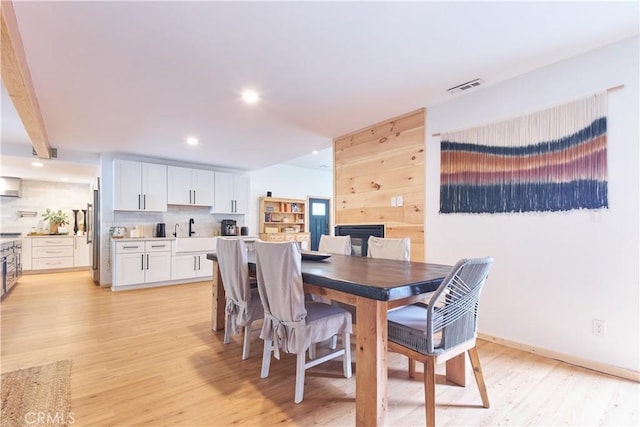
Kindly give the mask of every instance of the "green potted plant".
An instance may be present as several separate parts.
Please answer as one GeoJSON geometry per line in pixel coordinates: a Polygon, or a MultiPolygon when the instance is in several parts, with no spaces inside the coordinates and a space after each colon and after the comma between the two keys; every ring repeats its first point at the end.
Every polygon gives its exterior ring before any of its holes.
{"type": "Polygon", "coordinates": [[[47,208],[42,216],[45,220],[49,222],[50,226],[50,232],[53,234],[57,234],[66,232],[65,225],[69,224],[68,217],[66,213],[61,210],[53,211],[47,208]]]}

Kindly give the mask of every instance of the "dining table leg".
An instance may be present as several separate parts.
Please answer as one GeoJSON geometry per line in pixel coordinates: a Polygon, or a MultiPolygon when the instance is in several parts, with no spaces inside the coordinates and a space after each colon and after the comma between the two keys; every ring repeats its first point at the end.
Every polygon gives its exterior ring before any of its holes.
{"type": "Polygon", "coordinates": [[[446,379],[451,382],[457,385],[465,387],[466,385],[466,352],[461,353],[461,354],[446,361],[446,379]]]}
{"type": "Polygon", "coordinates": [[[225,324],[225,313],[226,297],[220,272],[217,261],[213,261],[212,288],[212,322],[211,329],[214,331],[220,331],[224,330],[225,324]]]}
{"type": "Polygon", "coordinates": [[[356,314],[356,408],[356,426],[374,426],[385,425],[388,402],[387,397],[387,383],[388,379],[387,366],[387,304],[382,301],[361,297],[357,297],[356,314]]]}

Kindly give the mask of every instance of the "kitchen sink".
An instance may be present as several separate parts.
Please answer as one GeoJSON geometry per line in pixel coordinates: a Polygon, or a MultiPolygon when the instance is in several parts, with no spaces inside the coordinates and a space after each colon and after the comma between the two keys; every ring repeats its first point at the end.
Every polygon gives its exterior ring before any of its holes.
{"type": "Polygon", "coordinates": [[[216,248],[216,237],[189,237],[179,238],[181,237],[174,239],[173,246],[174,252],[178,253],[181,252],[199,252],[214,251],[216,248]]]}

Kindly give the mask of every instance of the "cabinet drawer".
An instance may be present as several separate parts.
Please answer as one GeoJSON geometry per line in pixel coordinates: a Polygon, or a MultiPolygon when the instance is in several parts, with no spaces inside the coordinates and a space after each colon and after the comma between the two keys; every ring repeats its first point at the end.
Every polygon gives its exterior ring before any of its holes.
{"type": "Polygon", "coordinates": [[[115,247],[116,253],[127,253],[144,252],[145,248],[144,247],[144,242],[142,241],[140,242],[115,242],[115,247]]]}
{"type": "Polygon", "coordinates": [[[32,266],[34,270],[53,269],[70,268],[74,268],[73,261],[73,257],[60,257],[56,258],[35,258],[32,262],[32,266]]]}
{"type": "Polygon", "coordinates": [[[171,241],[164,240],[162,241],[149,241],[145,242],[145,251],[148,252],[159,252],[170,251],[171,249],[171,241]]]}
{"type": "Polygon", "coordinates": [[[36,238],[32,239],[32,247],[37,247],[60,246],[68,246],[73,247],[73,238],[71,237],[66,238],[65,236],[61,238],[36,238]]]}
{"type": "Polygon", "coordinates": [[[39,258],[45,258],[68,257],[73,257],[73,246],[52,246],[48,247],[36,247],[32,248],[32,256],[34,259],[39,258]]]}
{"type": "Polygon", "coordinates": [[[292,234],[285,234],[284,236],[284,240],[287,241],[297,241],[296,235],[292,234]]]}
{"type": "Polygon", "coordinates": [[[309,234],[304,233],[306,234],[297,234],[296,237],[296,241],[302,242],[305,241],[310,241],[309,234]]]}
{"type": "Polygon", "coordinates": [[[263,239],[267,241],[283,241],[285,240],[285,236],[281,234],[268,234],[266,235],[262,235],[264,236],[263,239]]]}

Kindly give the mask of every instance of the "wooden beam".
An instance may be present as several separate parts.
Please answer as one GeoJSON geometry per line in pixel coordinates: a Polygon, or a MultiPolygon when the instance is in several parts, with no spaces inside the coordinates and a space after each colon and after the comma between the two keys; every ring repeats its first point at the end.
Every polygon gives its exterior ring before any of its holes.
{"type": "Polygon", "coordinates": [[[47,159],[51,157],[49,142],[28,67],[20,34],[12,2],[8,0],[1,0],[0,5],[1,35],[1,61],[0,65],[3,82],[19,115],[38,157],[47,159]]]}

